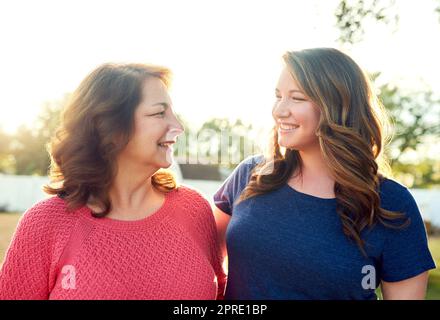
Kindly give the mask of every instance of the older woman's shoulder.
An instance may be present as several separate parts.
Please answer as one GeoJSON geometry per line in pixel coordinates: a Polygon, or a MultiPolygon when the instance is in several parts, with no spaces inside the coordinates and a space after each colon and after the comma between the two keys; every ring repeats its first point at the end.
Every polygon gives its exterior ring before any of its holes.
{"type": "Polygon", "coordinates": [[[197,204],[197,205],[206,206],[210,207],[209,201],[204,197],[201,191],[196,189],[196,188],[186,185],[181,184],[177,187],[175,191],[177,198],[184,203],[191,203],[192,205],[197,204]]]}
{"type": "Polygon", "coordinates": [[[57,196],[52,196],[36,203],[24,212],[20,220],[21,227],[25,227],[41,229],[58,229],[57,227],[64,225],[71,225],[78,217],[76,210],[68,211],[67,201],[57,196]]]}

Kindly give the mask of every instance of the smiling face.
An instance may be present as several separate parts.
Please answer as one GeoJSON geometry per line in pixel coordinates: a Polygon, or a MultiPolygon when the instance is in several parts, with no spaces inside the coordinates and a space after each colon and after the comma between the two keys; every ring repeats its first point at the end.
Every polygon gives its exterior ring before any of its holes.
{"type": "Polygon", "coordinates": [[[143,99],[134,112],[134,130],[131,138],[126,146],[119,155],[119,158],[123,157],[141,165],[148,166],[159,169],[169,167],[172,163],[173,145],[176,141],[178,135],[182,133],[184,129],[177,119],[172,109],[172,104],[165,85],[160,79],[153,77],[145,80],[142,93],[143,99]]]}
{"type": "Polygon", "coordinates": [[[318,145],[318,138],[315,132],[319,122],[320,116],[320,110],[301,90],[292,76],[287,66],[281,73],[276,89],[276,102],[273,108],[272,113],[274,119],[276,123],[276,127],[278,134],[278,144],[282,147],[301,151],[318,145]]]}

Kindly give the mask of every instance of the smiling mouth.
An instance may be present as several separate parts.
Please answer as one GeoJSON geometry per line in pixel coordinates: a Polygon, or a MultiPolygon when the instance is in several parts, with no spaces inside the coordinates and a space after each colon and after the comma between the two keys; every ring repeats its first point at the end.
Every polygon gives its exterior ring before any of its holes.
{"type": "Polygon", "coordinates": [[[166,141],[158,143],[158,146],[165,148],[169,148],[171,146],[176,142],[174,141],[166,141]]]}
{"type": "Polygon", "coordinates": [[[287,132],[297,130],[295,129],[299,128],[299,125],[291,124],[280,123],[278,127],[280,131],[287,132]]]}

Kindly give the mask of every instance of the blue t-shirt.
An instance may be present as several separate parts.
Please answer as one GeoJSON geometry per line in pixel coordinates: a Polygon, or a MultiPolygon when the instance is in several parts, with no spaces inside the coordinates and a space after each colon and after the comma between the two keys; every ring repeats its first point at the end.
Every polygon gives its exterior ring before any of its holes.
{"type": "Polygon", "coordinates": [[[246,159],[234,171],[214,196],[214,201],[217,207],[232,216],[226,232],[226,239],[228,254],[228,278],[225,299],[377,299],[375,292],[381,281],[393,282],[413,277],[436,266],[427,246],[426,231],[417,204],[407,188],[390,179],[384,179],[380,185],[381,207],[388,210],[404,212],[410,220],[410,225],[403,229],[394,229],[386,227],[379,223],[370,229],[365,228],[361,235],[365,242],[366,258],[362,253],[356,243],[345,236],[342,230],[342,223],[336,211],[336,199],[325,199],[302,193],[295,190],[287,184],[274,191],[248,199],[234,206],[234,204],[249,181],[251,170],[263,159],[262,155],[246,159]]]}

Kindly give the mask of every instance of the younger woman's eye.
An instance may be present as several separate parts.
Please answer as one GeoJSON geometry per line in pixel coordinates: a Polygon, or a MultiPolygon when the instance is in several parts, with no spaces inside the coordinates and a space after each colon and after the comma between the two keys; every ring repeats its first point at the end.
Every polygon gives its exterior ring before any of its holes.
{"type": "Polygon", "coordinates": [[[304,98],[300,97],[292,97],[292,100],[297,101],[306,101],[304,98]]]}

